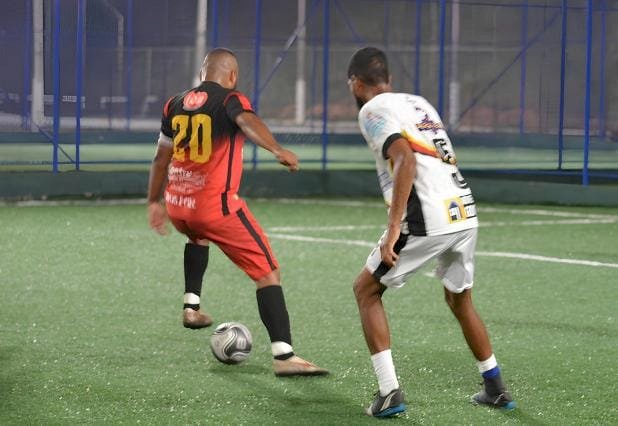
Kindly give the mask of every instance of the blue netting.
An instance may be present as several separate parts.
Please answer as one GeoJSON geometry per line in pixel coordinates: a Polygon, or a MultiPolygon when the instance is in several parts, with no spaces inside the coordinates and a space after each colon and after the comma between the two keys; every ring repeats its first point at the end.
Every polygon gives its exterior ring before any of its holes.
{"type": "MultiPolygon", "coordinates": [[[[471,168],[542,169],[553,170],[583,169],[586,142],[590,148],[590,170],[616,170],[617,156],[618,88],[610,81],[618,62],[618,8],[608,0],[459,0],[306,0],[302,2],[278,0],[209,0],[207,14],[206,47],[227,46],[237,53],[241,65],[240,88],[255,100],[260,113],[286,141],[297,146],[306,161],[333,168],[341,164],[372,165],[357,137],[338,135],[355,133],[356,108],[346,85],[347,61],[356,48],[369,44],[384,48],[389,56],[395,89],[419,93],[437,106],[471,168]],[[305,3],[305,17],[298,23],[298,4],[305,3]],[[590,101],[588,118],[585,99],[590,101]]],[[[11,62],[0,70],[0,165],[48,164],[52,159],[52,142],[56,144],[59,161],[73,168],[78,158],[85,164],[147,164],[150,159],[150,144],[157,132],[161,106],[169,96],[192,85],[197,72],[196,43],[198,0],[170,1],[95,0],[68,2],[57,0],[15,2],[4,0],[0,24],[0,53],[11,62]],[[33,99],[33,78],[43,82],[43,92],[33,99]],[[35,14],[42,15],[42,33],[36,31],[35,14]],[[41,112],[33,116],[33,102],[43,105],[41,112]],[[42,70],[37,74],[36,58],[42,59],[42,70]],[[74,131],[79,116],[81,132],[74,131]]],[[[249,154],[258,166],[266,164],[267,156],[249,154]]]]}

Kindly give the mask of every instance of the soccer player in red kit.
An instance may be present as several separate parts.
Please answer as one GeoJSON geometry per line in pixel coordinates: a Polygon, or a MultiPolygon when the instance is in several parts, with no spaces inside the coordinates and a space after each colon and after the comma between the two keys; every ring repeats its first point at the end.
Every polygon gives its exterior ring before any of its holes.
{"type": "Polygon", "coordinates": [[[208,264],[209,242],[213,242],[241,269],[257,284],[256,295],[260,317],[268,332],[271,341],[274,373],[279,376],[308,375],[323,375],[329,372],[295,355],[292,346],[289,318],[280,282],[279,266],[268,241],[261,228],[238,193],[243,167],[242,151],[245,137],[272,153],[279,162],[293,172],[298,170],[298,159],[294,153],[281,147],[263,122],[255,113],[247,97],[235,90],[238,77],[238,65],[235,55],[227,49],[216,48],[207,55],[200,71],[201,85],[168,99],[164,107],[157,151],[151,166],[148,194],[148,212],[150,226],[161,235],[167,233],[165,224],[168,216],[176,229],[188,237],[184,252],[185,293],[184,298],[183,323],[186,328],[203,328],[212,324],[212,318],[200,309],[200,299],[203,277],[208,264]],[[160,202],[164,192],[165,206],[160,202]]]}

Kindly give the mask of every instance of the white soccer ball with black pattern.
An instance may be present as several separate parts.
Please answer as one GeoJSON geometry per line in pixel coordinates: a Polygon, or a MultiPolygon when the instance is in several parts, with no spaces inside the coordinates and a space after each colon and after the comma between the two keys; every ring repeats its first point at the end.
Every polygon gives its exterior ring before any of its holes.
{"type": "Polygon", "coordinates": [[[216,327],[210,339],[210,345],[212,352],[216,359],[225,364],[237,364],[248,358],[252,347],[252,336],[248,328],[244,325],[238,322],[229,322],[220,324],[216,327]]]}

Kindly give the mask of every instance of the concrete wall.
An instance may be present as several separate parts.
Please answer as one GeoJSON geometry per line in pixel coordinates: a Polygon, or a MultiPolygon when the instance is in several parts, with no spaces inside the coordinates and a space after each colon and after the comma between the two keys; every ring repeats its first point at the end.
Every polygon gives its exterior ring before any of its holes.
{"type": "MultiPolygon", "coordinates": [[[[148,174],[144,172],[66,172],[54,174],[50,172],[1,172],[0,177],[0,200],[17,200],[67,198],[103,198],[146,197],[148,174]]],[[[471,186],[477,201],[486,202],[556,204],[568,205],[618,206],[618,184],[597,185],[585,187],[578,183],[565,183],[538,181],[510,175],[477,172],[464,175],[471,186]]],[[[303,171],[297,174],[290,174],[284,171],[245,171],[241,188],[241,195],[254,197],[380,197],[376,175],[373,171],[342,171],[303,171]]]]}

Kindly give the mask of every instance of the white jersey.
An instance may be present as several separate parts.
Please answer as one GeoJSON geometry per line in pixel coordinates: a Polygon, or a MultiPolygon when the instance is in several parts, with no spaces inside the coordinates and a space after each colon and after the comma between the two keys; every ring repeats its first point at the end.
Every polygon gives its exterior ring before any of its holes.
{"type": "Polygon", "coordinates": [[[409,142],[416,159],[416,176],[408,202],[407,210],[402,221],[402,232],[420,236],[447,234],[478,226],[475,204],[470,189],[457,168],[455,154],[449,138],[438,114],[430,103],[422,97],[403,93],[392,93],[388,92],[377,95],[364,105],[359,112],[359,123],[361,131],[374,155],[380,185],[386,204],[390,206],[393,186],[391,161],[386,157],[387,149],[396,139],[403,138],[409,142]]]}

